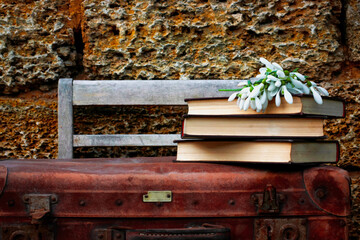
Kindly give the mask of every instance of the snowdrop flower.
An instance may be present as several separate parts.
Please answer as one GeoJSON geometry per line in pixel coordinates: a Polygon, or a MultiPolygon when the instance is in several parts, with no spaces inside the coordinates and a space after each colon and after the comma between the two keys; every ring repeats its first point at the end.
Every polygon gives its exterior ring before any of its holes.
{"type": "Polygon", "coordinates": [[[302,89],[305,95],[306,94],[310,94],[310,90],[308,86],[305,84],[303,84],[302,89]]]}
{"type": "Polygon", "coordinates": [[[242,110],[244,106],[245,101],[246,100],[242,98],[238,98],[241,100],[237,102],[239,103],[237,104],[240,110],[242,110]]]}
{"type": "Polygon", "coordinates": [[[261,62],[268,68],[273,71],[274,69],[275,71],[275,68],[269,61],[264,58],[261,58],[259,59],[260,61],[261,62]]]}
{"type": "Polygon", "coordinates": [[[249,97],[252,98],[257,97],[260,93],[261,88],[265,85],[262,83],[254,87],[253,91],[249,94],[249,97]]]}
{"type": "Polygon", "coordinates": [[[252,99],[248,98],[247,98],[244,103],[243,110],[245,111],[249,108],[250,104],[250,100],[252,99]]]}
{"type": "Polygon", "coordinates": [[[278,70],[277,73],[278,77],[282,79],[285,79],[286,77],[285,72],[284,74],[283,70],[278,70]]]}
{"type": "Polygon", "coordinates": [[[316,103],[321,104],[323,103],[323,101],[319,93],[315,90],[314,86],[311,86],[310,89],[313,95],[314,99],[316,103]]]}
{"type": "MultiPolygon", "coordinates": [[[[286,86],[288,91],[293,94],[304,94],[303,90],[302,92],[302,86],[299,86],[301,89],[299,89],[295,87],[292,86],[291,83],[287,83],[286,86]]],[[[295,86],[294,83],[293,85],[295,86]]]]}
{"type": "Polygon", "coordinates": [[[256,111],[259,112],[262,110],[262,105],[260,100],[257,96],[255,99],[256,111]]]}
{"type": "Polygon", "coordinates": [[[254,110],[256,110],[256,105],[255,98],[253,101],[251,98],[250,103],[250,107],[254,110]]]}
{"type": "Polygon", "coordinates": [[[279,70],[283,71],[283,69],[280,65],[275,62],[273,62],[272,65],[273,65],[275,69],[273,70],[279,70]]]}
{"type": "Polygon", "coordinates": [[[304,84],[298,80],[291,77],[290,76],[291,82],[296,88],[301,89],[302,89],[302,88],[304,84]]]}
{"type": "Polygon", "coordinates": [[[275,100],[275,104],[278,108],[280,106],[281,102],[280,94],[280,90],[278,90],[276,94],[275,100]]]}
{"type": "Polygon", "coordinates": [[[312,86],[310,86],[310,91],[312,92],[315,102],[319,104],[322,104],[323,102],[321,95],[325,96],[329,96],[329,94],[326,89],[323,88],[319,86],[318,87],[316,83],[312,81],[308,81],[308,84],[312,86]]]}
{"type": "Polygon", "coordinates": [[[291,72],[290,75],[291,76],[293,77],[295,74],[296,77],[302,81],[305,81],[306,78],[304,78],[306,77],[301,74],[297,72],[291,72]]]}
{"type": "Polygon", "coordinates": [[[275,77],[271,75],[269,75],[267,76],[269,81],[266,82],[269,82],[274,81],[275,82],[275,86],[278,87],[282,86],[281,85],[281,80],[280,79],[275,77]]]}
{"type": "Polygon", "coordinates": [[[329,94],[327,90],[317,85],[315,82],[311,81],[310,80],[311,85],[318,91],[319,91],[321,95],[325,96],[329,96],[329,94]]]}
{"type": "Polygon", "coordinates": [[[275,83],[273,82],[271,82],[268,88],[268,91],[271,92],[276,89],[275,83]]]}
{"type": "Polygon", "coordinates": [[[246,98],[247,98],[250,93],[250,87],[245,87],[247,88],[243,88],[240,92],[241,98],[245,99],[246,98]]]}
{"type": "Polygon", "coordinates": [[[231,94],[229,98],[228,99],[229,102],[234,100],[238,95],[240,92],[236,92],[232,94],[231,94]]]}
{"type": "Polygon", "coordinates": [[[282,85],[282,89],[284,97],[287,103],[288,102],[290,104],[294,103],[293,102],[293,98],[291,94],[287,89],[286,85],[284,85],[283,87],[282,85]]]}
{"type": "Polygon", "coordinates": [[[250,108],[258,112],[266,110],[269,102],[275,97],[275,104],[278,108],[281,104],[281,96],[282,94],[288,104],[293,104],[293,98],[292,94],[312,94],[316,103],[321,104],[323,101],[321,96],[329,96],[329,93],[323,88],[312,81],[307,80],[307,77],[297,72],[297,69],[291,72],[283,69],[280,65],[275,62],[270,62],[264,58],[260,58],[260,62],[266,66],[259,69],[259,73],[256,77],[257,80],[252,82],[248,81],[243,81],[238,84],[239,89],[222,89],[225,91],[236,91],[228,97],[228,101],[232,101],[237,98],[237,104],[240,110],[246,110],[250,108]]]}
{"type": "Polygon", "coordinates": [[[260,97],[260,102],[262,106],[262,110],[265,111],[268,105],[268,103],[269,99],[268,101],[267,91],[263,91],[262,95],[260,97]]]}
{"type": "Polygon", "coordinates": [[[236,86],[241,87],[245,86],[249,83],[246,81],[242,81],[236,86]]]}
{"type": "Polygon", "coordinates": [[[265,67],[263,67],[259,69],[260,74],[261,74],[265,75],[267,71],[267,68],[265,67]]]}

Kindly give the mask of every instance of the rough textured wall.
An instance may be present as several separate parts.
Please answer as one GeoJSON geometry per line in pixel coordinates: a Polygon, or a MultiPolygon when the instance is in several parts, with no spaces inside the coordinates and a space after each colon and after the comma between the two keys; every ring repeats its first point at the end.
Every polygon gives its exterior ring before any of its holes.
{"type": "Polygon", "coordinates": [[[76,64],[76,53],[74,45],[73,30],[68,27],[69,17],[68,18],[69,0],[58,0],[54,1],[48,0],[27,0],[23,1],[7,0],[0,0],[0,92],[7,94],[28,91],[31,89],[37,89],[48,90],[50,85],[56,83],[59,77],[70,76],[70,72],[76,64]]]}
{"type": "MultiPolygon", "coordinates": [[[[0,0],[0,158],[57,158],[57,124],[56,85],[59,77],[71,77],[79,79],[242,79],[255,76],[260,65],[257,58],[263,57],[279,63],[289,70],[300,66],[300,71],[327,88],[331,95],[345,99],[347,104],[347,114],[345,119],[326,120],[325,130],[330,139],[338,139],[341,145],[341,159],[338,165],[350,171],[353,177],[353,214],[350,219],[351,239],[359,239],[360,219],[358,215],[360,210],[359,187],[360,125],[359,121],[360,89],[360,0],[322,0],[316,1],[294,0],[259,0],[185,0],[181,1],[149,0],[52,0],[0,0]]],[[[94,109],[76,110],[78,116],[75,120],[75,131],[92,133],[151,132],[179,132],[181,115],[187,111],[179,108],[159,109],[126,108],[118,110],[94,109]],[[128,113],[136,113],[132,118],[128,113]]],[[[149,156],[174,154],[177,149],[151,148],[85,148],[76,150],[76,157],[98,157],[133,156],[145,154],[149,156]]]]}
{"type": "Polygon", "coordinates": [[[348,0],[346,5],[344,5],[345,19],[346,24],[347,25],[343,26],[346,30],[346,35],[345,40],[347,44],[346,45],[349,49],[349,60],[352,61],[360,61],[360,4],[358,0],[348,0]]]}
{"type": "Polygon", "coordinates": [[[254,72],[259,68],[258,57],[269,56],[290,69],[300,67],[317,80],[329,80],[333,73],[340,70],[341,63],[344,59],[340,29],[341,1],[219,1],[215,0],[205,1],[148,1],[84,0],[83,10],[84,64],[85,69],[90,78],[125,79],[177,79],[181,78],[200,79],[236,79],[254,77],[254,72]]]}
{"type": "Polygon", "coordinates": [[[0,98],[0,110],[1,114],[0,129],[0,159],[39,158],[56,158],[57,154],[57,108],[56,95],[47,94],[41,98],[30,94],[25,97],[27,98],[4,97],[0,98]]]}

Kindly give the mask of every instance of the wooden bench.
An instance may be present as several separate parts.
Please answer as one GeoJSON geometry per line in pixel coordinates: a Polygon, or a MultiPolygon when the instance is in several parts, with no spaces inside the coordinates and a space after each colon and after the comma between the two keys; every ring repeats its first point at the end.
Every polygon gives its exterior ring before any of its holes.
{"type": "Polygon", "coordinates": [[[239,81],[233,80],[75,80],[67,78],[59,79],[58,92],[58,159],[68,159],[73,158],[73,147],[80,147],[109,146],[176,146],[172,141],[181,137],[177,134],[124,134],[102,135],[73,135],[73,106],[83,106],[110,105],[114,106],[129,105],[186,105],[184,98],[217,97],[224,97],[229,96],[229,92],[221,92],[217,89],[236,87],[239,81]]]}

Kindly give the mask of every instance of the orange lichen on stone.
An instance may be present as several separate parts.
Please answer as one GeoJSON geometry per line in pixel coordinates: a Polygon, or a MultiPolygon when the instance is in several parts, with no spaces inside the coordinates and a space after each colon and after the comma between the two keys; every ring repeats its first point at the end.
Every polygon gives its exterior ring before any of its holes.
{"type": "Polygon", "coordinates": [[[19,159],[24,158],[56,158],[57,154],[57,104],[55,100],[50,98],[44,99],[22,98],[0,97],[1,114],[0,131],[0,150],[0,159],[4,159],[15,158],[19,159]]]}

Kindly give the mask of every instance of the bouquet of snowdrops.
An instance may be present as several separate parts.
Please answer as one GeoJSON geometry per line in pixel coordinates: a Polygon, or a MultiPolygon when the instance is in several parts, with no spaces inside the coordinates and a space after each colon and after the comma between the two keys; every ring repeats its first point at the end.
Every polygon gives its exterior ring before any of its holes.
{"type": "Polygon", "coordinates": [[[299,73],[297,68],[291,72],[283,69],[280,65],[275,62],[271,63],[264,58],[260,58],[260,61],[266,66],[259,69],[260,74],[256,76],[254,81],[241,82],[238,86],[238,89],[222,89],[219,91],[237,91],[229,97],[228,101],[232,101],[237,98],[237,104],[241,110],[246,110],[250,107],[258,112],[266,110],[269,101],[271,101],[275,96],[275,103],[278,108],[281,103],[281,95],[283,95],[287,103],[292,104],[293,100],[292,94],[298,95],[301,94],[312,94],[316,103],[321,104],[323,103],[321,95],[328,96],[327,90],[317,85],[315,82],[307,80],[307,77],[299,73]]]}

